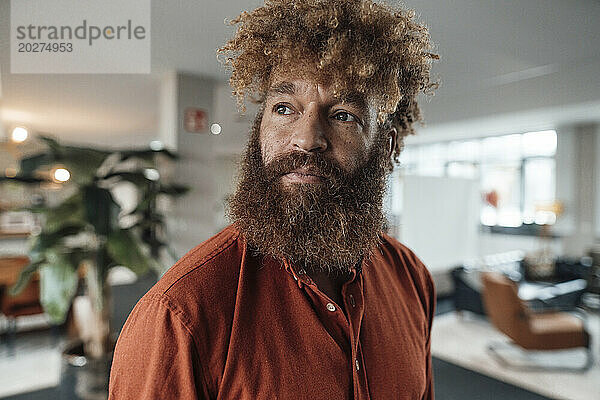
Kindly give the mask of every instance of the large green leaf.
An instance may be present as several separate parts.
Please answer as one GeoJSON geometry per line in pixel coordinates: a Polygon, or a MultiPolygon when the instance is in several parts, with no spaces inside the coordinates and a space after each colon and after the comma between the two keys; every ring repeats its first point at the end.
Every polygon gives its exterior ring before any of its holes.
{"type": "Polygon", "coordinates": [[[73,236],[78,234],[82,232],[85,227],[81,224],[76,223],[74,224],[67,224],[54,231],[49,232],[43,231],[40,234],[36,236],[36,240],[32,251],[42,253],[62,243],[63,239],[68,236],[73,236]]]}
{"type": "Polygon", "coordinates": [[[48,262],[41,266],[39,270],[40,274],[40,301],[45,311],[54,323],[60,324],[64,322],[73,298],[77,291],[78,277],[76,266],[72,265],[67,257],[57,252],[53,252],[52,257],[49,257],[48,262]]]}
{"type": "Polygon", "coordinates": [[[90,183],[95,179],[97,170],[111,153],[110,151],[99,150],[86,147],[79,147],[62,145],[52,138],[45,136],[40,136],[40,139],[46,143],[48,147],[52,161],[63,164],[67,170],[71,173],[71,179],[78,184],[83,185],[90,183]]]}
{"type": "Polygon", "coordinates": [[[17,281],[14,286],[10,288],[9,294],[13,296],[17,295],[26,287],[34,273],[45,263],[46,259],[43,259],[32,262],[21,271],[17,281]]]}
{"type": "Polygon", "coordinates": [[[177,159],[179,158],[178,154],[172,152],[167,149],[156,150],[148,149],[143,149],[141,150],[130,150],[121,152],[122,157],[121,160],[124,161],[130,158],[138,158],[147,161],[154,161],[154,157],[158,154],[162,154],[172,159],[177,159]]]}
{"type": "Polygon", "coordinates": [[[139,275],[143,274],[151,268],[156,268],[157,264],[154,260],[147,256],[142,249],[140,242],[130,230],[125,229],[121,229],[111,233],[108,238],[107,245],[108,252],[111,258],[117,263],[130,269],[134,272],[139,275]]]}
{"type": "Polygon", "coordinates": [[[53,164],[55,160],[53,154],[46,152],[40,153],[21,159],[20,164],[20,173],[27,176],[33,175],[34,172],[43,166],[47,166],[53,164]]]}
{"type": "Polygon", "coordinates": [[[36,177],[32,175],[27,175],[21,174],[13,177],[1,176],[0,177],[0,182],[5,181],[12,182],[16,182],[26,184],[33,184],[37,185],[40,183],[44,182],[48,182],[48,180],[36,177]]]}
{"type": "Polygon", "coordinates": [[[74,146],[60,144],[57,140],[49,136],[40,135],[39,137],[48,147],[51,154],[58,158],[69,158],[72,153],[80,153],[88,155],[92,155],[95,160],[103,158],[115,152],[111,150],[105,150],[94,147],[74,146]]]}
{"type": "Polygon", "coordinates": [[[77,225],[82,226],[86,224],[83,203],[83,195],[79,190],[56,207],[46,208],[43,212],[46,216],[46,220],[44,226],[44,230],[51,232],[55,231],[67,225],[77,225]]]}
{"type": "Polygon", "coordinates": [[[120,178],[121,180],[128,181],[139,187],[143,189],[146,188],[151,181],[146,177],[143,171],[133,171],[129,172],[114,172],[106,175],[102,179],[107,179],[111,178],[116,177],[120,178]]]}
{"type": "Polygon", "coordinates": [[[96,177],[96,173],[98,169],[102,164],[107,156],[106,154],[96,152],[92,150],[86,149],[68,148],[63,159],[57,160],[62,162],[67,170],[71,173],[72,180],[80,185],[85,185],[93,182],[96,177]]]}
{"type": "Polygon", "coordinates": [[[45,250],[46,250],[43,246],[40,239],[40,235],[33,235],[28,238],[28,255],[31,263],[37,262],[45,259],[45,250]]]}
{"type": "Polygon", "coordinates": [[[47,145],[52,155],[55,156],[61,157],[63,154],[63,150],[64,146],[61,145],[57,140],[53,138],[48,136],[40,135],[39,138],[42,141],[47,145]]]}
{"type": "Polygon", "coordinates": [[[109,190],[91,185],[83,187],[83,196],[86,219],[94,228],[97,234],[107,236],[113,225],[117,224],[118,218],[119,206],[114,200],[109,190]]]}

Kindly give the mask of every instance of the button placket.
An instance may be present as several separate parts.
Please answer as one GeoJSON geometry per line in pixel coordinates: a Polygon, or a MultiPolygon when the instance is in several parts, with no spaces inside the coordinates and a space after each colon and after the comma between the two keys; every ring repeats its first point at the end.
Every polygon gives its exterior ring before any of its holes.
{"type": "Polygon", "coordinates": [[[350,303],[353,308],[355,308],[356,304],[354,297],[351,293],[349,296],[350,303]]]}

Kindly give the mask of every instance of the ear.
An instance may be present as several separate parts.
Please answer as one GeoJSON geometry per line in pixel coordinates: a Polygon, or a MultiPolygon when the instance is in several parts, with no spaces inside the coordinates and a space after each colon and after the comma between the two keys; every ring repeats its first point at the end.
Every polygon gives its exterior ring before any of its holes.
{"type": "Polygon", "coordinates": [[[398,134],[397,129],[394,127],[388,131],[388,158],[392,159],[397,145],[398,134]]]}

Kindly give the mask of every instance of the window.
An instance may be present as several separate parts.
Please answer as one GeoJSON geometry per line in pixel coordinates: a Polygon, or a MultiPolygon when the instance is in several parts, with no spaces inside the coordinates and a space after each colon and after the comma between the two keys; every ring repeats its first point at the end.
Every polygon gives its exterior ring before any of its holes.
{"type": "Polygon", "coordinates": [[[479,181],[482,195],[481,224],[489,226],[518,227],[524,224],[553,224],[557,219],[552,207],[555,200],[555,157],[557,142],[556,131],[545,131],[506,135],[472,140],[455,141],[406,147],[400,158],[400,165],[404,174],[431,176],[442,176],[475,179],[479,181]]]}

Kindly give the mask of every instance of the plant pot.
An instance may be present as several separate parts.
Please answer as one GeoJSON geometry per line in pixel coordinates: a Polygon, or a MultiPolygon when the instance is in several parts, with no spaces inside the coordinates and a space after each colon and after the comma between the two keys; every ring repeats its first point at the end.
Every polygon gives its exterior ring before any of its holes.
{"type": "Polygon", "coordinates": [[[95,359],[85,356],[83,349],[84,347],[82,341],[75,341],[67,344],[62,354],[61,367],[61,372],[59,386],[59,399],[64,400],[106,400],[108,397],[108,390],[109,376],[113,353],[109,353],[99,359],[95,359]]]}

